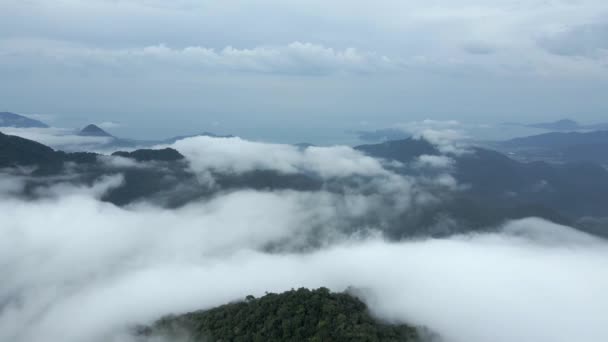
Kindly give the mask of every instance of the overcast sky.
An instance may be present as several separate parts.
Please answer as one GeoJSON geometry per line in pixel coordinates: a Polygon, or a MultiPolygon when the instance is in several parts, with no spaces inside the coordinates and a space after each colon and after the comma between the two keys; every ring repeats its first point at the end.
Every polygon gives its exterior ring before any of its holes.
{"type": "Polygon", "coordinates": [[[0,110],[39,115],[54,126],[71,127],[93,122],[115,121],[121,124],[111,132],[131,137],[159,137],[208,131],[237,134],[250,138],[295,142],[299,140],[320,141],[345,130],[381,128],[423,119],[486,123],[513,121],[531,122],[569,117],[585,122],[601,122],[608,113],[608,3],[604,0],[373,0],[291,0],[222,1],[190,0],[0,0],[0,110]]]}

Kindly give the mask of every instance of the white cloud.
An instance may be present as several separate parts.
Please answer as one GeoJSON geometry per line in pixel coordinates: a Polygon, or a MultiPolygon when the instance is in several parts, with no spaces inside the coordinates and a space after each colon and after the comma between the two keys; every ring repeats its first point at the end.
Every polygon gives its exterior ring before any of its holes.
{"type": "Polygon", "coordinates": [[[423,155],[418,157],[414,164],[416,166],[422,168],[445,169],[449,169],[453,167],[455,162],[452,158],[446,156],[428,155],[423,155]]]}
{"type": "MultiPolygon", "coordinates": [[[[357,207],[364,203],[365,210],[353,210],[363,214],[374,211],[379,215],[384,215],[388,218],[413,206],[423,205],[440,200],[442,192],[457,190],[457,182],[443,170],[437,174],[417,178],[397,174],[386,168],[382,161],[368,156],[350,147],[344,146],[322,147],[311,146],[303,149],[292,145],[275,144],[249,141],[237,137],[231,138],[218,138],[199,136],[178,141],[172,146],[186,157],[190,165],[191,170],[199,176],[199,181],[206,186],[215,186],[214,174],[241,174],[261,170],[272,171],[287,175],[303,174],[327,182],[335,180],[346,181],[346,187],[341,182],[339,186],[348,195],[345,204],[357,207]],[[369,192],[369,197],[361,195],[369,192]]],[[[392,161],[391,166],[397,166],[392,161]]]]}
{"type": "MultiPolygon", "coordinates": [[[[382,164],[346,147],[299,149],[291,146],[251,142],[236,138],[199,137],[179,141],[174,145],[187,156],[193,170],[241,173],[254,170],[272,170],[287,174],[304,173],[327,179],[335,177],[371,177],[358,184],[344,186],[340,191],[229,191],[173,210],[142,203],[122,208],[98,200],[106,190],[119,186],[124,179],[119,175],[103,178],[88,187],[60,184],[40,191],[44,198],[28,201],[7,196],[18,189],[0,183],[0,210],[3,214],[0,230],[0,265],[5,265],[3,280],[0,284],[0,341],[29,342],[43,339],[66,342],[95,341],[125,342],[124,332],[131,324],[148,323],[163,315],[213,307],[252,294],[261,295],[266,291],[282,291],[301,286],[312,287],[326,286],[339,292],[349,286],[364,288],[364,299],[375,314],[384,319],[426,325],[452,342],[513,342],[605,341],[607,337],[602,313],[608,302],[604,289],[608,286],[608,246],[605,241],[536,218],[509,223],[500,232],[427,240],[388,242],[382,238],[383,221],[392,219],[434,195],[429,187],[457,188],[454,178],[445,173],[429,178],[401,177],[383,168],[382,164]],[[379,221],[368,224],[369,215],[378,215],[379,221]],[[569,329],[554,329],[565,321],[569,329]]],[[[447,159],[420,158],[432,166],[447,166],[447,159]]]]}
{"type": "MultiPolygon", "coordinates": [[[[18,57],[4,61],[20,65],[19,61],[40,67],[40,62],[55,61],[65,66],[102,65],[118,67],[151,69],[185,67],[209,70],[299,74],[329,74],[337,72],[367,72],[400,67],[450,71],[479,70],[510,74],[535,72],[536,76],[545,75],[562,76],[606,74],[602,61],[582,61],[546,53],[537,43],[539,37],[550,36],[566,27],[584,27],[596,23],[601,15],[608,12],[608,6],[601,0],[561,1],[530,0],[524,3],[514,0],[479,1],[473,0],[455,2],[445,0],[433,2],[381,0],[372,5],[363,1],[335,1],[330,4],[316,0],[285,3],[274,0],[264,0],[251,3],[240,1],[226,1],[215,3],[192,1],[166,3],[158,1],[64,1],[50,6],[43,0],[25,2],[9,2],[0,7],[6,15],[5,22],[0,23],[2,57],[18,57]],[[252,12],[272,19],[263,21],[252,20],[252,12]],[[117,28],[107,28],[107,19],[115,23],[117,28]],[[174,27],[171,33],[161,29],[164,25],[174,27]]],[[[594,45],[600,44],[600,35],[595,35],[594,45]]],[[[574,42],[580,46],[588,42],[574,42]]]]}
{"type": "Polygon", "coordinates": [[[463,142],[468,138],[462,131],[453,129],[438,130],[436,129],[428,129],[421,131],[419,137],[425,139],[438,147],[441,152],[446,153],[460,155],[468,152],[466,143],[463,142]]]}
{"type": "Polygon", "coordinates": [[[538,39],[539,46],[551,53],[564,56],[573,56],[593,58],[608,60],[608,17],[602,21],[590,23],[573,27],[567,27],[557,32],[549,33],[538,39]]]}
{"type": "Polygon", "coordinates": [[[199,172],[212,171],[234,173],[240,173],[257,170],[272,170],[287,174],[302,173],[314,173],[324,178],[343,177],[357,175],[362,176],[385,175],[389,174],[383,167],[380,161],[346,146],[322,147],[313,146],[302,149],[297,146],[248,141],[237,137],[231,138],[218,138],[199,136],[178,141],[172,146],[186,156],[190,161],[194,170],[199,172]]]}
{"type": "Polygon", "coordinates": [[[100,178],[90,187],[81,187],[75,186],[69,183],[60,183],[47,187],[43,187],[36,189],[36,194],[39,196],[43,196],[49,198],[56,198],[65,196],[72,197],[81,197],[99,199],[110,190],[117,188],[124,184],[124,180],[123,176],[119,174],[107,175],[100,178]]]}
{"type": "Polygon", "coordinates": [[[81,191],[66,194],[53,201],[21,202],[1,199],[0,208],[5,214],[0,232],[5,238],[0,241],[0,261],[9,267],[0,288],[0,341],[22,342],[46,339],[66,341],[124,341],[122,334],[130,324],[147,323],[163,315],[213,307],[252,294],[258,296],[267,291],[282,291],[301,286],[312,287],[326,286],[337,291],[353,286],[364,289],[362,293],[374,314],[386,320],[425,325],[439,333],[448,341],[555,342],[578,340],[601,342],[607,339],[602,313],[608,302],[604,289],[608,284],[605,261],[608,257],[608,246],[606,242],[566,228],[535,219],[519,221],[507,225],[502,232],[391,244],[375,236],[339,240],[321,249],[303,253],[267,253],[261,247],[268,243],[311,233],[307,228],[321,217],[339,219],[331,204],[305,194],[244,192],[234,193],[178,210],[165,210],[145,206],[123,209],[99,202],[81,191]],[[566,323],[569,329],[554,329],[566,323]]]}
{"type": "Polygon", "coordinates": [[[105,166],[112,168],[146,168],[159,167],[152,162],[143,162],[137,161],[133,159],[119,156],[105,155],[101,155],[97,157],[98,162],[102,163],[105,166]]]}
{"type": "Polygon", "coordinates": [[[440,200],[443,192],[458,190],[459,186],[455,179],[449,175],[450,169],[438,170],[434,174],[421,177],[413,177],[401,175],[389,170],[386,166],[403,166],[396,162],[384,161],[370,157],[350,147],[344,146],[322,147],[311,146],[303,149],[292,145],[276,144],[248,141],[237,137],[231,138],[217,138],[200,136],[177,141],[172,147],[184,155],[190,164],[190,168],[199,176],[199,181],[207,186],[214,186],[215,180],[214,173],[225,174],[239,174],[261,170],[273,171],[287,175],[304,174],[324,181],[345,180],[348,185],[343,191],[354,196],[348,200],[353,204],[362,199],[361,194],[371,191],[378,201],[366,202],[366,208],[370,207],[372,202],[375,211],[388,217],[413,206],[424,205],[440,200]]]}
{"type": "MultiPolygon", "coordinates": [[[[2,92],[5,110],[50,113],[78,118],[79,123],[92,116],[121,118],[135,135],[146,136],[136,128],[143,118],[174,114],[170,123],[150,119],[148,137],[170,128],[177,135],[197,124],[201,128],[218,119],[227,133],[260,137],[249,128],[254,124],[242,113],[256,114],[255,127],[281,136],[280,141],[288,141],[281,128],[320,133],[313,125],[325,121],[329,126],[360,121],[383,123],[401,121],[404,114],[416,121],[428,115],[446,119],[458,114],[462,120],[495,122],[550,119],[551,115],[583,114],[582,120],[599,121],[605,111],[601,106],[608,73],[606,58],[581,58],[550,53],[538,44],[539,39],[576,27],[597,23],[608,9],[607,1],[517,0],[413,1],[380,0],[375,2],[335,0],[330,3],[317,0],[199,1],[162,2],[158,1],[104,1],[100,0],[26,1],[0,1],[0,72],[5,80],[2,92]]],[[[67,124],[59,118],[55,125],[67,124]]]]}
{"type": "Polygon", "coordinates": [[[404,123],[395,126],[413,135],[414,138],[420,139],[424,139],[436,146],[439,151],[445,154],[451,154],[460,155],[469,152],[468,143],[469,138],[466,133],[464,125],[456,120],[437,120],[425,119],[427,120],[404,123]]]}
{"type": "Polygon", "coordinates": [[[261,46],[248,49],[241,49],[228,46],[218,50],[201,46],[190,46],[182,48],[172,48],[164,44],[154,45],[136,48],[111,48],[91,47],[47,41],[25,41],[0,41],[0,48],[8,52],[4,57],[19,62],[13,58],[41,58],[58,66],[91,68],[96,66],[133,69],[178,68],[208,72],[221,72],[230,71],[239,72],[314,75],[324,75],[341,72],[354,73],[366,73],[387,70],[399,67],[387,57],[371,52],[360,51],[354,48],[336,49],[317,44],[296,41],[283,46],[261,46]]]}

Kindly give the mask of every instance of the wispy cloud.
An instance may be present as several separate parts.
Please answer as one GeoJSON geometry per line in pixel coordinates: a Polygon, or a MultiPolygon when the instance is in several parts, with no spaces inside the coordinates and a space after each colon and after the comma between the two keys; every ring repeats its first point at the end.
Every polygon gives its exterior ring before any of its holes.
{"type": "Polygon", "coordinates": [[[376,72],[398,67],[390,58],[373,52],[363,51],[354,48],[336,49],[318,44],[297,41],[283,46],[261,46],[248,49],[229,46],[218,50],[202,46],[190,46],[182,48],[173,48],[163,44],[134,48],[122,48],[118,49],[82,46],[71,44],[63,44],[55,42],[23,41],[18,43],[12,42],[3,42],[4,58],[13,58],[20,56],[27,58],[42,58],[59,66],[78,67],[89,67],[100,66],[116,68],[139,68],[176,67],[211,72],[226,71],[260,73],[277,73],[311,75],[324,75],[338,72],[359,73],[376,72]]]}

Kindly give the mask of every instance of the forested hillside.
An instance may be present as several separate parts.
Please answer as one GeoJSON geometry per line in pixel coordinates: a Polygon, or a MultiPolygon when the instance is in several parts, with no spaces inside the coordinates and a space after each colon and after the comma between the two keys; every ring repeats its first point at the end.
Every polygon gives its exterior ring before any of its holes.
{"type": "Polygon", "coordinates": [[[147,337],[179,338],[194,342],[211,341],[255,341],[266,342],[277,341],[371,341],[421,341],[420,334],[414,327],[406,325],[392,325],[383,323],[371,317],[365,304],[357,298],[347,293],[333,293],[325,288],[310,290],[302,288],[279,294],[269,293],[259,299],[249,295],[245,301],[225,305],[209,310],[162,318],[151,326],[138,329],[138,334],[147,337]]]}

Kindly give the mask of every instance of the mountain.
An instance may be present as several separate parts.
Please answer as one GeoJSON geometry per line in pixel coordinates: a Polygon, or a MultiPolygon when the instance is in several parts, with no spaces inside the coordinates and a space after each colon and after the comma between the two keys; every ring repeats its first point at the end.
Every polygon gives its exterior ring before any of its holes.
{"type": "Polygon", "coordinates": [[[84,152],[72,153],[67,153],[60,151],[56,151],[49,147],[34,141],[15,136],[6,135],[0,132],[0,168],[30,167],[34,167],[33,175],[38,176],[54,174],[62,171],[65,162],[82,163],[95,163],[97,154],[84,152]]]}
{"type": "Polygon", "coordinates": [[[176,161],[184,159],[184,156],[174,149],[168,148],[158,150],[148,149],[142,149],[131,152],[126,152],[120,151],[112,153],[113,156],[118,156],[133,159],[140,162],[155,161],[176,161]]]}
{"type": "Polygon", "coordinates": [[[608,123],[597,123],[599,124],[596,124],[586,125],[582,127],[586,129],[597,130],[608,130],[608,123]]]}
{"type": "Polygon", "coordinates": [[[440,153],[435,146],[423,139],[406,138],[406,139],[389,141],[377,144],[363,145],[354,148],[374,157],[390,160],[394,160],[407,163],[422,155],[436,155],[440,153]]]}
{"type": "Polygon", "coordinates": [[[149,144],[147,142],[134,140],[135,139],[128,139],[116,137],[104,130],[98,126],[93,124],[89,124],[78,132],[78,136],[94,137],[107,138],[104,143],[99,144],[98,148],[103,149],[133,148],[141,146],[150,146],[154,145],[153,143],[149,144]]]}
{"type": "Polygon", "coordinates": [[[310,290],[302,288],[279,294],[270,293],[260,298],[249,296],[242,301],[221,306],[213,309],[172,316],[164,317],[148,327],[136,327],[135,335],[161,339],[197,342],[212,341],[247,341],[258,342],[307,341],[356,341],[401,342],[422,341],[422,336],[431,335],[423,328],[417,328],[404,324],[390,324],[382,322],[372,317],[366,305],[356,297],[348,293],[332,293],[326,288],[310,290]]]}
{"type": "Polygon", "coordinates": [[[531,136],[512,139],[500,143],[500,145],[507,147],[542,148],[559,148],[569,146],[587,144],[608,144],[608,131],[595,131],[593,132],[554,132],[531,136]]]}
{"type": "MultiPolygon", "coordinates": [[[[89,148],[94,147],[101,150],[124,149],[129,149],[141,147],[144,148],[159,145],[170,145],[179,140],[200,136],[204,136],[220,138],[230,138],[234,135],[221,135],[208,132],[204,132],[197,134],[176,136],[164,139],[156,140],[140,140],[116,137],[95,124],[89,124],[76,133],[76,135],[86,137],[91,137],[108,138],[101,141],[91,141],[84,146],[74,145],[65,145],[60,147],[72,151],[81,151],[85,148],[89,148]]],[[[48,128],[49,126],[44,123],[18,114],[7,112],[0,112],[0,127],[31,128],[48,128]]]]}
{"type": "MultiPolygon", "coordinates": [[[[502,220],[533,216],[542,217],[559,223],[575,225],[576,221],[586,216],[601,217],[608,217],[608,171],[597,163],[566,163],[558,165],[542,162],[521,162],[510,158],[499,152],[482,148],[472,148],[471,153],[451,156],[454,161],[454,169],[450,172],[465,188],[428,212],[422,212],[416,221],[409,224],[424,222],[429,223],[442,214],[459,219],[465,226],[482,228],[498,223],[502,220]]],[[[364,145],[356,148],[371,156],[408,163],[423,154],[438,155],[438,151],[429,143],[423,140],[407,139],[372,145],[364,145]]],[[[608,236],[608,227],[604,227],[604,236],[608,236]]]]}
{"type": "Polygon", "coordinates": [[[402,130],[390,128],[385,129],[381,129],[368,131],[362,130],[354,132],[360,140],[367,142],[383,142],[393,140],[398,140],[407,138],[410,135],[402,130]]]}
{"type": "Polygon", "coordinates": [[[581,124],[576,121],[569,119],[563,119],[551,122],[535,123],[531,124],[511,123],[504,123],[504,125],[511,125],[542,129],[559,132],[570,131],[597,130],[608,130],[608,123],[604,123],[588,124],[587,125],[581,124]]]}
{"type": "Polygon", "coordinates": [[[90,124],[81,130],[78,134],[79,136],[100,137],[110,138],[107,141],[99,145],[98,148],[103,149],[137,148],[146,148],[158,145],[170,145],[179,140],[200,136],[204,136],[220,138],[229,138],[235,136],[229,135],[221,135],[205,132],[199,134],[178,136],[160,140],[140,140],[116,137],[107,132],[94,124],[90,124]]]}
{"type": "Polygon", "coordinates": [[[78,134],[80,136],[104,137],[112,137],[113,139],[113,136],[99,127],[93,124],[89,124],[81,130],[78,134]]]}
{"type": "MultiPolygon", "coordinates": [[[[386,237],[397,240],[417,236],[441,236],[478,231],[497,226],[507,220],[536,216],[608,237],[608,221],[600,218],[608,217],[608,170],[595,163],[566,163],[558,165],[542,162],[526,163],[514,160],[496,151],[480,148],[472,148],[472,153],[453,156],[454,164],[450,172],[463,188],[458,191],[443,190],[433,195],[440,197],[442,201],[392,215],[388,218],[374,215],[352,222],[352,227],[373,226],[382,221],[386,237]],[[454,225],[444,225],[447,216],[454,225]]],[[[210,171],[214,182],[208,186],[201,184],[200,175],[195,174],[178,151],[171,149],[152,150],[146,149],[129,152],[117,152],[113,155],[131,159],[134,163],[125,162],[105,155],[84,152],[72,153],[57,151],[36,142],[17,137],[0,134],[0,168],[21,177],[25,184],[22,196],[35,198],[40,195],[40,189],[67,181],[77,186],[88,185],[103,177],[121,174],[125,182],[103,195],[102,200],[121,206],[144,200],[164,207],[173,208],[183,206],[195,200],[210,198],[219,192],[250,189],[267,191],[284,190],[342,192],[346,183],[374,181],[371,179],[346,179],[324,180],[314,175],[305,173],[286,174],[271,170],[255,170],[241,173],[210,171]]],[[[395,172],[408,176],[429,172],[407,166],[422,155],[440,155],[439,151],[427,141],[412,138],[372,145],[363,145],[356,148],[370,156],[386,160],[396,160],[402,164],[386,165],[395,172]]]]}
{"type": "Polygon", "coordinates": [[[156,162],[151,165],[134,165],[130,163],[115,163],[105,155],[87,152],[78,152],[68,153],[61,151],[56,151],[49,147],[31,140],[0,133],[0,169],[22,176],[26,184],[24,196],[37,196],[37,188],[53,185],[64,180],[63,175],[69,174],[72,183],[76,185],[90,184],[96,179],[109,175],[122,174],[124,178],[123,184],[107,193],[102,200],[118,205],[126,205],[143,199],[168,207],[178,207],[200,198],[212,196],[216,191],[237,189],[279,190],[283,189],[306,190],[319,190],[322,186],[318,179],[299,174],[283,174],[273,171],[259,170],[237,174],[232,173],[214,174],[215,186],[210,189],[200,185],[197,175],[192,172],[187,163],[183,162],[184,156],[174,149],[168,148],[158,150],[142,149],[129,152],[117,151],[112,155],[131,159],[136,162],[156,162]],[[30,175],[27,170],[34,170],[30,175]]]}
{"type": "Polygon", "coordinates": [[[533,161],[543,161],[563,163],[570,162],[596,162],[604,165],[608,165],[608,131],[595,131],[591,132],[556,132],[514,139],[494,144],[492,145],[502,152],[507,153],[522,160],[533,161]]]}
{"type": "Polygon", "coordinates": [[[525,125],[533,128],[538,128],[556,131],[568,131],[581,129],[581,125],[577,122],[573,120],[567,119],[564,119],[553,122],[539,123],[525,125]]]}
{"type": "Polygon", "coordinates": [[[40,121],[33,119],[17,114],[9,112],[0,112],[0,127],[5,127],[28,128],[48,128],[48,125],[40,121]]]}
{"type": "Polygon", "coordinates": [[[53,149],[37,142],[26,139],[20,137],[7,135],[0,133],[0,168],[30,165],[43,163],[53,161],[57,158],[56,153],[53,149]]]}

